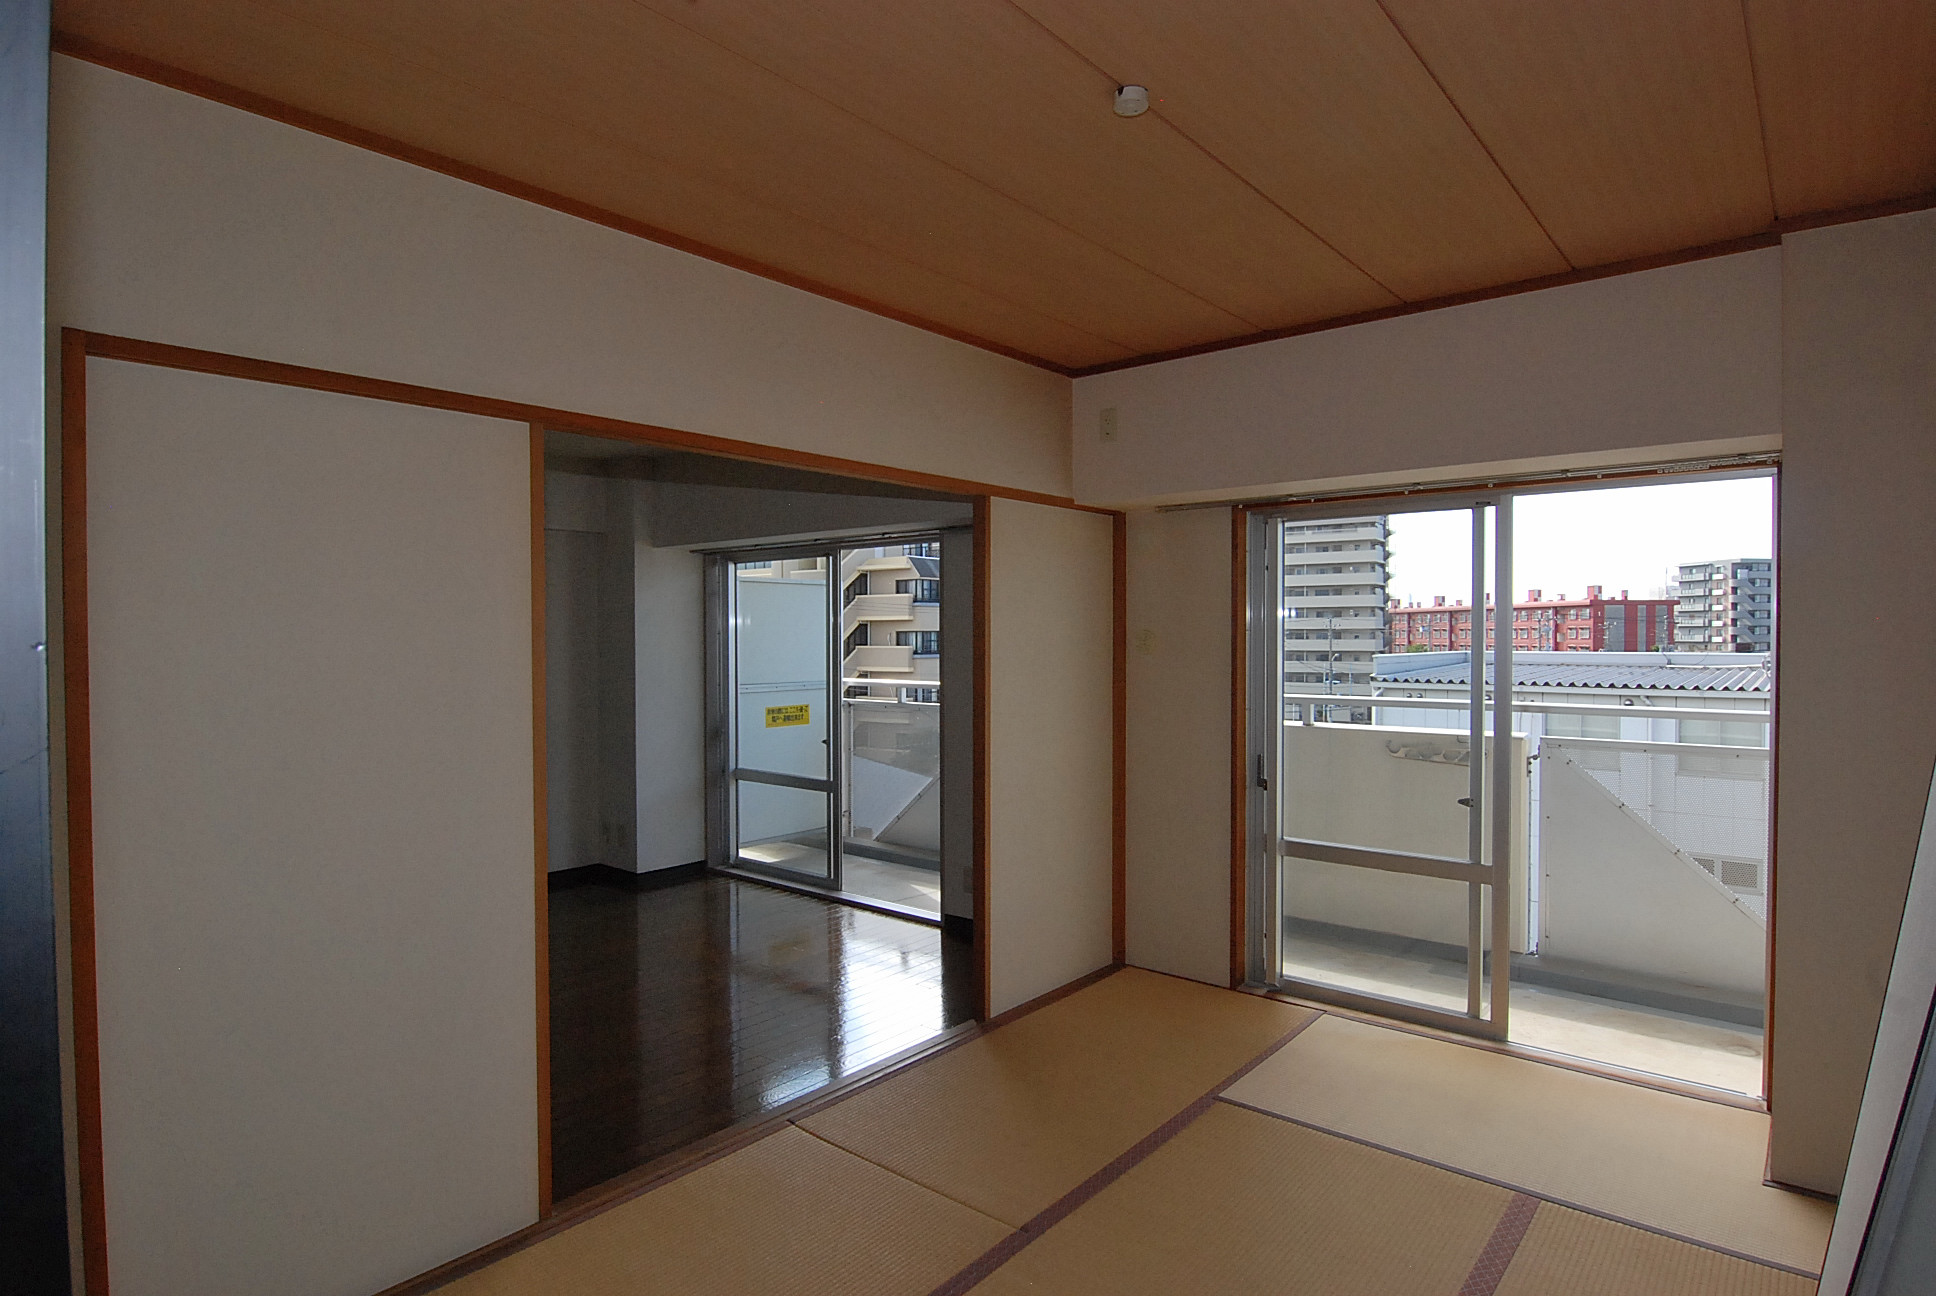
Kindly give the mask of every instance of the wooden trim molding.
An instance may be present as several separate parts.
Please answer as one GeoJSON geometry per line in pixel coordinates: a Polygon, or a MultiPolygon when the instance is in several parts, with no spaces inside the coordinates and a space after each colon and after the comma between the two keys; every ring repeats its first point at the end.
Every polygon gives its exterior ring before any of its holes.
{"type": "Polygon", "coordinates": [[[1113,615],[1112,648],[1112,958],[1119,965],[1127,963],[1127,807],[1127,652],[1128,624],[1127,589],[1127,515],[1116,512],[1112,524],[1113,615]]]}
{"type": "Polygon", "coordinates": [[[529,432],[531,602],[534,918],[538,1180],[537,1185],[538,1217],[545,1220],[553,1212],[549,965],[548,766],[546,723],[546,596],[544,462],[544,426],[533,422],[529,432]]]}
{"type": "Polygon", "coordinates": [[[1231,509],[1231,577],[1232,617],[1230,625],[1230,720],[1231,728],[1230,809],[1229,985],[1233,988],[1242,986],[1247,978],[1246,934],[1248,899],[1247,870],[1249,840],[1248,673],[1248,512],[1242,508],[1231,509]]]}
{"type": "Polygon", "coordinates": [[[52,36],[53,51],[420,167],[760,277],[1067,377],[1073,372],[1068,366],[739,254],[491,170],[140,55],[123,51],[89,38],[55,30],[52,36]]]}
{"type": "Polygon", "coordinates": [[[972,647],[973,732],[972,737],[973,898],[974,908],[973,950],[977,976],[977,1019],[987,1023],[992,1016],[990,883],[989,862],[990,799],[988,794],[990,689],[991,520],[992,499],[980,495],[973,502],[972,561],[973,632],[972,647]]]}
{"type": "Polygon", "coordinates": [[[993,496],[1108,515],[1113,510],[1076,503],[1072,498],[673,428],[317,368],[98,333],[81,332],[88,356],[356,396],[401,404],[447,410],[655,446],[812,470],[828,474],[971,496],[993,496]]]}
{"type": "Polygon", "coordinates": [[[60,412],[61,460],[60,507],[61,530],[62,664],[65,721],[71,987],[84,1291],[90,1296],[106,1296],[109,1291],[102,1128],[93,844],[87,546],[86,335],[66,328],[61,333],[60,412]]]}

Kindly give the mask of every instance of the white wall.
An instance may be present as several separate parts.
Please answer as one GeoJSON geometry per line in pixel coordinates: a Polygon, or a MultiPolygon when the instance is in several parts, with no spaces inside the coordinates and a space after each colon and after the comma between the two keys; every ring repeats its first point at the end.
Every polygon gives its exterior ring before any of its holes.
{"type": "Polygon", "coordinates": [[[528,439],[522,425],[98,360],[89,363],[88,504],[97,960],[108,1265],[116,1296],[311,1293],[366,1296],[533,1221],[537,1181],[528,439]]]}
{"type": "Polygon", "coordinates": [[[1067,381],[1058,375],[417,167],[85,63],[57,56],[53,67],[50,220],[51,317],[58,324],[481,394],[1057,494],[1068,495],[1067,381]]]}
{"type": "Polygon", "coordinates": [[[651,483],[653,495],[652,543],[661,546],[726,544],[762,540],[829,537],[858,531],[959,526],[972,521],[972,506],[968,503],[666,482],[651,483]]]}
{"type": "Polygon", "coordinates": [[[1113,520],[1104,515],[995,499],[990,510],[987,733],[989,822],[986,852],[991,1011],[999,1013],[1106,965],[1112,960],[1113,520]]]}
{"type": "Polygon", "coordinates": [[[1831,1191],[1842,1179],[1936,752],[1936,679],[1927,667],[1936,635],[1936,605],[1923,596],[1936,533],[1936,213],[1925,212],[1795,234],[1784,239],[1783,424],[1785,443],[1779,531],[1779,720],[1773,1058],[1773,1164],[1777,1178],[1831,1191]],[[1888,705],[1860,705],[1850,694],[1870,680],[1887,689],[1888,705]]]}
{"type": "Polygon", "coordinates": [[[1128,518],[1127,655],[1127,957],[1131,964],[1220,985],[1230,981],[1230,868],[1231,510],[1205,509],[1174,513],[1136,513],[1128,518]]]}
{"type": "Polygon", "coordinates": [[[653,547],[649,540],[651,491],[639,482],[629,494],[634,512],[633,590],[636,677],[634,721],[638,841],[635,866],[641,872],[699,862],[705,859],[705,729],[703,610],[703,559],[686,549],[653,547]]]}
{"type": "Polygon", "coordinates": [[[1538,466],[1629,459],[1638,448],[1744,442],[1769,448],[1779,432],[1780,251],[1768,249],[1353,326],[1076,380],[1073,417],[1076,497],[1084,502],[1117,506],[1278,493],[1297,485],[1412,482],[1470,465],[1538,466]],[[1101,441],[1098,415],[1106,406],[1118,409],[1118,438],[1101,441]]]}

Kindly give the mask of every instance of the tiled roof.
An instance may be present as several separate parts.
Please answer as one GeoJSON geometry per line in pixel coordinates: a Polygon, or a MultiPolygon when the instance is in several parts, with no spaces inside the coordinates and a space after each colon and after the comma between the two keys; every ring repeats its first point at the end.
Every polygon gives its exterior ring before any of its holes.
{"type": "MultiPolygon", "coordinates": [[[[1513,672],[1514,687],[1605,688],[1723,692],[1768,693],[1772,675],[1764,655],[1754,654],[1740,665],[1707,665],[1662,663],[1540,662],[1514,657],[1513,672]]],[[[1374,685],[1419,684],[1470,684],[1470,661],[1408,668],[1381,664],[1372,681],[1374,685]]],[[[1490,684],[1493,672],[1488,659],[1485,679],[1490,684]]]]}

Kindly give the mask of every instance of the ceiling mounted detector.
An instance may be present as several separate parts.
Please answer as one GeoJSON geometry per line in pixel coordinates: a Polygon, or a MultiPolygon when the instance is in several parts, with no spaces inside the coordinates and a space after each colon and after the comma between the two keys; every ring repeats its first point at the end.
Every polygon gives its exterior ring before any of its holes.
{"type": "Polygon", "coordinates": [[[1122,85],[1116,90],[1114,98],[1114,111],[1119,117],[1130,118],[1139,116],[1147,111],[1150,105],[1149,93],[1146,87],[1139,85],[1122,85]]]}

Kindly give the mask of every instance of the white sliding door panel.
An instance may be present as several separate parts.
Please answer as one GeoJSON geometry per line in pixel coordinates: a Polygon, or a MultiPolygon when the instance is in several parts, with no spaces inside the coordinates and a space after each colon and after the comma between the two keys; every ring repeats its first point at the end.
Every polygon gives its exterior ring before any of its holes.
{"type": "Polygon", "coordinates": [[[988,881],[991,1008],[998,1014],[1110,963],[1112,956],[1113,519],[1102,514],[995,499],[990,508],[988,648],[988,881]]]}
{"type": "Polygon", "coordinates": [[[88,365],[88,555],[99,1009],[108,1260],[115,1296],[313,1293],[365,1296],[532,1222],[537,1209],[529,447],[524,425],[97,359],[88,365]]]}

